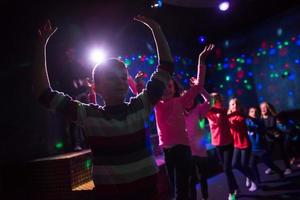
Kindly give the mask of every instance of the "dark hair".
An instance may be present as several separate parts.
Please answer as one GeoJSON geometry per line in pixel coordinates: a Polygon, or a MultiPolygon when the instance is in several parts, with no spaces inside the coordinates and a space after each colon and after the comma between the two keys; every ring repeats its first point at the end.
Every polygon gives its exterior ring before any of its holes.
{"type": "Polygon", "coordinates": [[[100,82],[101,72],[102,74],[105,70],[110,69],[114,67],[120,68],[121,69],[126,68],[126,66],[124,62],[120,60],[115,58],[112,58],[107,60],[102,63],[96,65],[93,70],[92,75],[93,80],[95,84],[98,84],[100,82]]]}
{"type": "Polygon", "coordinates": [[[171,80],[172,80],[174,84],[175,94],[174,92],[174,97],[179,97],[180,95],[180,89],[179,84],[175,78],[173,76],[171,80]]]}

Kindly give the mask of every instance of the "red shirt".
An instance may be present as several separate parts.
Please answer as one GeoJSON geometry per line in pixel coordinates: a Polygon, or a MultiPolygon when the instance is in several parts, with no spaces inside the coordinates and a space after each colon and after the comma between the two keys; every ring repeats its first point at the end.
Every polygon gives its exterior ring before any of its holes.
{"type": "Polygon", "coordinates": [[[211,133],[211,141],[212,145],[217,146],[223,146],[232,143],[232,137],[230,133],[229,124],[226,111],[225,109],[212,107],[206,115],[207,119],[208,119],[211,133]]]}
{"type": "Polygon", "coordinates": [[[247,133],[247,127],[245,121],[245,116],[240,112],[236,111],[228,115],[229,124],[230,128],[230,132],[233,138],[234,142],[234,146],[235,148],[244,149],[250,147],[250,144],[249,139],[247,133]]]}

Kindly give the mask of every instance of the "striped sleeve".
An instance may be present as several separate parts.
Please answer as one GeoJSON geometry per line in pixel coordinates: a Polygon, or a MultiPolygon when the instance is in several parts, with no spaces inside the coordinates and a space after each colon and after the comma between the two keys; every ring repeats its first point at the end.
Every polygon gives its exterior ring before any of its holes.
{"type": "Polygon", "coordinates": [[[69,120],[81,126],[83,126],[83,122],[86,117],[86,113],[85,109],[88,105],[72,99],[70,96],[63,93],[62,92],[54,91],[49,88],[45,91],[43,93],[40,97],[39,100],[40,103],[52,112],[56,112],[60,113],[69,120]]]}

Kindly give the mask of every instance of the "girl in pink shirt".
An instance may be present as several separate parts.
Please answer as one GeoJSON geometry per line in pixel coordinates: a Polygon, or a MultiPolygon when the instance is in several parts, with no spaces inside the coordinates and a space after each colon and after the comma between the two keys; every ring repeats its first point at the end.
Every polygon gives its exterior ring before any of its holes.
{"type": "MultiPolygon", "coordinates": [[[[172,190],[175,186],[175,199],[189,199],[189,180],[190,174],[189,170],[190,166],[191,153],[189,145],[189,141],[186,129],[184,114],[185,109],[189,107],[191,103],[199,92],[203,85],[198,84],[199,81],[187,91],[184,95],[180,96],[177,84],[174,80],[170,80],[162,98],[161,101],[156,104],[155,109],[156,122],[160,145],[163,149],[167,168],[172,188],[172,190]]],[[[200,72],[200,68],[206,68],[203,64],[207,54],[212,51],[213,46],[211,47],[207,47],[200,53],[198,63],[198,75],[200,72]]]]}
{"type": "Polygon", "coordinates": [[[186,127],[188,134],[192,156],[192,166],[191,189],[191,200],[197,200],[196,184],[200,181],[201,185],[202,199],[208,199],[207,169],[208,164],[207,155],[208,157],[206,148],[204,135],[205,121],[205,116],[208,111],[210,107],[210,96],[204,88],[200,92],[203,98],[204,98],[204,102],[198,105],[196,99],[195,99],[190,109],[186,109],[185,115],[186,127]]]}

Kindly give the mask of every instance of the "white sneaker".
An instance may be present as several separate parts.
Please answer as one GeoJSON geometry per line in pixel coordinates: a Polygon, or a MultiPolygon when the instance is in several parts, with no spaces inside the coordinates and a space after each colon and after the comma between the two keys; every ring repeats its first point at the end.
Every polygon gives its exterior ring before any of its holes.
{"type": "Polygon", "coordinates": [[[257,187],[255,183],[253,182],[251,182],[251,187],[249,189],[250,192],[253,192],[257,190],[257,187]]]}
{"type": "Polygon", "coordinates": [[[292,170],[290,168],[286,168],[284,172],[284,175],[288,175],[292,173],[292,170]]]}
{"type": "Polygon", "coordinates": [[[269,175],[270,174],[272,173],[272,169],[270,168],[269,168],[265,170],[265,174],[269,175]]]}
{"type": "Polygon", "coordinates": [[[228,199],[229,200],[236,200],[236,198],[235,194],[229,194],[228,199]]]}
{"type": "Polygon", "coordinates": [[[247,176],[246,179],[246,185],[245,183],[246,187],[250,187],[250,183],[251,183],[249,178],[247,176]]]}

